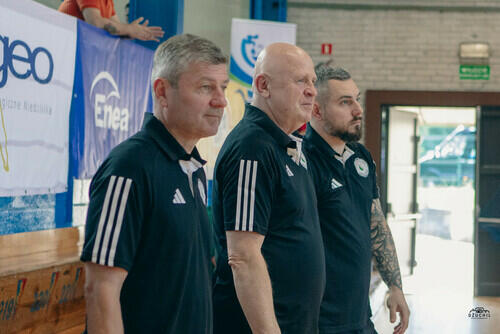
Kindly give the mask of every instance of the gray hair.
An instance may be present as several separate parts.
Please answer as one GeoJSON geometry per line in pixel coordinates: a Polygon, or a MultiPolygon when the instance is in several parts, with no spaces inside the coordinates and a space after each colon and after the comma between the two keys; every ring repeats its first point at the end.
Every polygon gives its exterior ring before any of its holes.
{"type": "Polygon", "coordinates": [[[212,42],[207,39],[191,34],[184,34],[174,36],[160,44],[155,52],[154,56],[151,80],[152,86],[157,78],[166,78],[173,87],[177,87],[180,76],[184,73],[191,64],[197,62],[204,62],[212,65],[227,64],[227,58],[222,52],[220,48],[212,42]]]}
{"type": "Polygon", "coordinates": [[[322,107],[328,100],[328,80],[334,80],[345,81],[351,79],[351,75],[344,69],[340,67],[332,67],[332,60],[328,60],[330,61],[318,63],[315,67],[315,71],[317,78],[315,85],[317,91],[317,95],[316,99],[322,107]]]}

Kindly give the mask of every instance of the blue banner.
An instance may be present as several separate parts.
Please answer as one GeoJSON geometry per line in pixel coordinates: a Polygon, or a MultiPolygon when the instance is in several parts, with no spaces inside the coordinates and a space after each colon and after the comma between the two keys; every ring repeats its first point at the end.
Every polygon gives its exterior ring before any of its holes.
{"type": "Polygon", "coordinates": [[[74,168],[75,176],[80,179],[91,178],[112,149],[121,142],[135,133],[140,129],[145,111],[151,111],[150,76],[154,52],[125,39],[110,36],[109,34],[82,21],[78,21],[77,32],[77,62],[75,72],[75,94],[72,106],[72,124],[76,127],[72,141],[73,161],[77,162],[74,168]]]}

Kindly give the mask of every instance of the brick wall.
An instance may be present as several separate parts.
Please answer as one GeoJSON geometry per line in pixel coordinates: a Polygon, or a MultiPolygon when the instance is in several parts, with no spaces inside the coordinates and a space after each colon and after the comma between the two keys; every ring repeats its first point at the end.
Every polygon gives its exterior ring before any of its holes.
{"type": "Polygon", "coordinates": [[[353,0],[355,1],[312,1],[288,2],[288,21],[298,24],[297,33],[297,44],[310,53],[315,62],[330,58],[321,54],[321,43],[332,43],[334,63],[349,70],[363,93],[367,89],[458,91],[496,91],[500,89],[500,1],[367,1],[353,0]],[[490,61],[491,70],[489,81],[460,80],[458,50],[460,42],[480,41],[490,43],[491,54],[490,61]],[[409,3],[426,7],[414,9],[402,6],[409,3]]]}

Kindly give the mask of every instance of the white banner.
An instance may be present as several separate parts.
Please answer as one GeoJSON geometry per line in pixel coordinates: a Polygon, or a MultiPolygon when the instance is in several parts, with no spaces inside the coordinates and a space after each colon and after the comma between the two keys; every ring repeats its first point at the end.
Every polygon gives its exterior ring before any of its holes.
{"type": "Polygon", "coordinates": [[[12,196],[41,194],[63,192],[67,190],[68,165],[69,119],[73,85],[76,43],[76,19],[29,0],[0,0],[0,150],[1,154],[0,175],[0,196],[12,196]]]}
{"type": "Polygon", "coordinates": [[[296,24],[254,20],[240,19],[233,18],[231,30],[231,62],[230,66],[231,78],[238,81],[248,87],[251,87],[251,81],[256,60],[261,50],[270,44],[277,42],[283,42],[295,44],[296,40],[296,24]]]}

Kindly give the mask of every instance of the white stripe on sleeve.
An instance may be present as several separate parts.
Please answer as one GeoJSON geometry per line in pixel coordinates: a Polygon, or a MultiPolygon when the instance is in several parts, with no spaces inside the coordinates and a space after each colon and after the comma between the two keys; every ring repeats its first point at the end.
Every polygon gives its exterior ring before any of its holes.
{"type": "Polygon", "coordinates": [[[240,164],[237,191],[236,206],[235,227],[236,231],[240,230],[240,221],[241,201],[240,203],[242,188],[242,181],[243,177],[244,165],[245,161],[241,159],[240,164]]]}
{"type": "Polygon", "coordinates": [[[245,176],[245,181],[243,199],[243,208],[242,227],[242,231],[247,231],[248,227],[247,215],[248,209],[248,198],[249,183],[251,167],[251,161],[247,159],[246,163],[245,176]]]}
{"type": "Polygon", "coordinates": [[[106,265],[106,256],[111,232],[117,209],[119,197],[124,179],[123,177],[118,177],[117,183],[115,189],[113,193],[113,198],[109,216],[107,220],[105,234],[104,233],[103,243],[101,249],[100,259],[98,263],[102,265],[106,265]]]}
{"type": "Polygon", "coordinates": [[[235,231],[253,231],[255,198],[255,191],[257,172],[258,162],[250,160],[241,160],[240,165],[238,179],[238,184],[236,204],[235,231]]]}
{"type": "Polygon", "coordinates": [[[109,254],[108,263],[109,266],[114,266],[114,257],[116,253],[116,248],[121,230],[124,214],[125,209],[127,202],[128,196],[132,182],[132,179],[126,179],[126,181],[120,205],[115,229],[113,235],[113,237],[109,254]]]}
{"type": "Polygon", "coordinates": [[[105,220],[108,212],[109,201],[111,196],[114,184],[115,184],[116,176],[112,175],[110,179],[108,185],[101,213],[100,219],[98,224],[98,228],[94,244],[92,255],[92,262],[97,263],[97,257],[100,246],[100,244],[103,228],[105,224],[105,220]]]}
{"type": "Polygon", "coordinates": [[[256,183],[257,167],[258,163],[257,161],[253,161],[253,170],[251,188],[251,197],[250,204],[249,227],[249,231],[253,231],[254,215],[255,195],[255,187],[256,183]]]}

